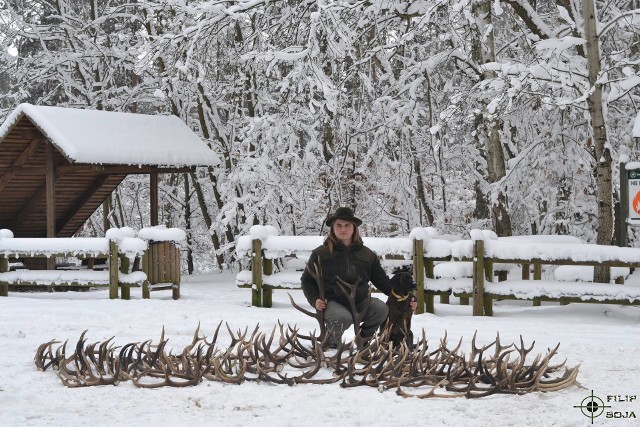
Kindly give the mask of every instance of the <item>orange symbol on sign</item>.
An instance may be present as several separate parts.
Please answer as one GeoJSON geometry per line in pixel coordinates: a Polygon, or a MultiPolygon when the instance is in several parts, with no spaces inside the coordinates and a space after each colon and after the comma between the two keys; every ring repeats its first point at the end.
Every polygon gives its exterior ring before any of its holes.
{"type": "Polygon", "coordinates": [[[640,192],[638,192],[635,196],[632,203],[632,207],[635,213],[640,214],[640,192]]]}

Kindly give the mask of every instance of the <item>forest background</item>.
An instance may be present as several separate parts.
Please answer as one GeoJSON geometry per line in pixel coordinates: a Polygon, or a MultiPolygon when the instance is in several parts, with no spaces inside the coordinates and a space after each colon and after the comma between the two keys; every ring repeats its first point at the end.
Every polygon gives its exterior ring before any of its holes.
{"type": "MultiPolygon", "coordinates": [[[[351,206],[364,221],[363,233],[370,236],[406,235],[415,226],[433,226],[443,233],[463,236],[472,228],[493,229],[500,236],[530,234],[568,234],[601,244],[615,244],[615,210],[619,195],[620,162],[640,160],[634,122],[639,121],[640,0],[419,0],[406,2],[383,0],[253,0],[221,1],[177,0],[0,0],[0,121],[20,103],[155,114],[174,114],[186,122],[222,159],[219,167],[160,177],[160,223],[188,230],[188,271],[224,268],[235,262],[235,240],[255,224],[273,225],[286,235],[326,234],[325,217],[339,205],[351,206]]],[[[148,226],[148,178],[129,176],[84,227],[82,235],[102,235],[106,226],[148,226]],[[105,209],[109,225],[102,220],[105,209]]],[[[634,227],[629,228],[630,246],[640,238],[634,227]]]]}

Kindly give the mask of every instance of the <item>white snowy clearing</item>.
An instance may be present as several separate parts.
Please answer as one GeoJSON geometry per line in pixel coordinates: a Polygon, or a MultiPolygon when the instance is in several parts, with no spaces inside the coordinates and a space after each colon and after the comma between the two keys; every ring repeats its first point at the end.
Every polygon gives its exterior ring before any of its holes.
{"type": "MultiPolygon", "coordinates": [[[[383,392],[367,387],[343,389],[337,384],[284,386],[265,383],[233,385],[206,381],[195,387],[179,388],[141,389],[126,381],[119,385],[66,389],[52,371],[37,372],[33,360],[36,348],[50,339],[67,340],[72,347],[86,328],[89,343],[113,337],[117,345],[152,339],[157,342],[164,324],[170,348],[180,350],[191,341],[197,325],[210,338],[219,322],[228,322],[233,330],[252,328],[259,322],[262,331],[269,332],[278,321],[297,325],[304,331],[316,329],[316,321],[291,308],[286,291],[274,291],[273,309],[250,307],[250,290],[236,288],[234,272],[187,277],[182,283],[180,300],[172,301],[170,292],[152,294],[152,300],[142,300],[139,292],[132,292],[132,301],[109,300],[107,289],[77,293],[11,293],[0,301],[0,425],[4,426],[211,425],[234,426],[362,425],[373,426],[408,425],[443,426],[583,426],[592,424],[617,426],[638,425],[638,419],[611,419],[606,416],[640,415],[640,404],[637,399],[626,402],[627,396],[640,396],[640,308],[598,304],[573,304],[566,306],[544,302],[542,307],[531,307],[531,302],[496,302],[493,317],[471,317],[471,306],[448,305],[436,304],[436,314],[415,315],[412,328],[418,336],[422,327],[435,348],[447,330],[451,344],[463,337],[463,346],[469,348],[472,335],[477,331],[480,345],[491,343],[499,331],[503,343],[518,342],[520,334],[527,345],[536,341],[532,356],[561,343],[558,355],[552,360],[558,363],[566,358],[568,366],[581,365],[578,379],[584,388],[574,387],[557,392],[515,395],[494,395],[479,399],[433,399],[401,398],[392,390],[383,392]],[[600,416],[592,420],[582,413],[592,394],[611,406],[600,416]]],[[[294,300],[306,305],[302,291],[291,290],[294,300]]],[[[623,286],[638,286],[640,278],[632,274],[623,286]]],[[[353,337],[350,330],[344,337],[353,337]]]]}

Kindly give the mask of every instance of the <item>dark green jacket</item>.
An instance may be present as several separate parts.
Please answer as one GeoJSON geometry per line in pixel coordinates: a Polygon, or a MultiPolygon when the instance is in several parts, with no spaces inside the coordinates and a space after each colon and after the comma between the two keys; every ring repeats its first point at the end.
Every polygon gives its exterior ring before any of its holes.
{"type": "Polygon", "coordinates": [[[315,308],[315,302],[320,296],[318,284],[308,271],[315,271],[314,266],[318,261],[321,267],[322,279],[326,300],[335,301],[343,305],[347,308],[350,308],[347,298],[336,283],[336,276],[353,285],[359,278],[360,282],[356,294],[356,304],[365,300],[369,293],[369,281],[387,296],[390,292],[389,278],[381,266],[380,261],[376,254],[361,243],[355,243],[347,248],[339,241],[333,244],[333,253],[330,253],[326,242],[314,250],[308,260],[307,267],[301,277],[301,283],[305,296],[311,305],[315,308]]]}

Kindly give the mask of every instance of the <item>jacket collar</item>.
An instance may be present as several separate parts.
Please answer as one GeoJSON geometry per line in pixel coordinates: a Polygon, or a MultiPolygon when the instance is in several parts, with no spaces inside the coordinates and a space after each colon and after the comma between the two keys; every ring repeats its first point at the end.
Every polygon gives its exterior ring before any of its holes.
{"type": "MultiPolygon", "coordinates": [[[[342,251],[346,251],[347,249],[358,249],[362,247],[363,246],[362,242],[356,242],[352,244],[348,248],[342,243],[343,242],[338,240],[333,243],[333,246],[335,250],[342,251]]],[[[326,246],[329,242],[329,239],[326,239],[324,243],[325,243],[326,246]]]]}

